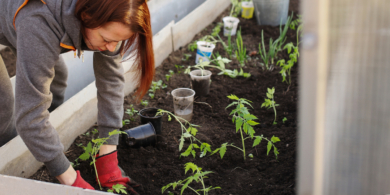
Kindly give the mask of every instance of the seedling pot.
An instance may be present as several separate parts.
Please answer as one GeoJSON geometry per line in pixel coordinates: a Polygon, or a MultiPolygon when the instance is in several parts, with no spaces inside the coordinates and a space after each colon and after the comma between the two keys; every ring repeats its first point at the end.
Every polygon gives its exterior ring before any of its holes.
{"type": "Polygon", "coordinates": [[[236,35],[237,28],[239,21],[239,19],[235,17],[233,17],[227,16],[229,17],[225,17],[223,18],[224,26],[224,36],[229,36],[229,34],[232,36],[236,35]]]}
{"type": "Polygon", "coordinates": [[[210,78],[212,74],[211,71],[205,70],[194,70],[190,72],[192,89],[195,91],[196,95],[201,96],[205,96],[209,94],[210,88],[210,78]]]}
{"type": "Polygon", "coordinates": [[[180,117],[188,121],[191,121],[193,114],[193,106],[195,91],[191,89],[187,88],[178,88],[174,90],[171,93],[173,97],[174,111],[175,115],[180,117]]]}
{"type": "Polygon", "coordinates": [[[253,16],[254,11],[254,7],[253,2],[241,2],[242,9],[241,16],[243,18],[247,19],[251,19],[253,16]]]}
{"type": "Polygon", "coordinates": [[[204,61],[209,61],[209,58],[211,58],[212,53],[215,47],[215,44],[210,43],[205,41],[198,41],[197,44],[197,52],[195,62],[197,65],[201,58],[204,61]]]}
{"type": "Polygon", "coordinates": [[[155,116],[158,111],[158,108],[147,108],[140,110],[139,113],[138,113],[141,119],[141,124],[146,124],[150,122],[153,126],[155,130],[157,135],[161,135],[162,131],[161,132],[162,122],[162,115],[156,116],[155,116]]]}
{"type": "Polygon", "coordinates": [[[255,9],[255,16],[259,25],[268,25],[277,26],[281,24],[283,25],[287,22],[289,4],[289,0],[253,0],[253,2],[255,9]]]}
{"type": "Polygon", "coordinates": [[[129,146],[135,148],[150,146],[155,146],[157,139],[155,130],[152,124],[153,123],[149,123],[129,129],[123,132],[127,133],[122,136],[125,143],[129,146]]]}

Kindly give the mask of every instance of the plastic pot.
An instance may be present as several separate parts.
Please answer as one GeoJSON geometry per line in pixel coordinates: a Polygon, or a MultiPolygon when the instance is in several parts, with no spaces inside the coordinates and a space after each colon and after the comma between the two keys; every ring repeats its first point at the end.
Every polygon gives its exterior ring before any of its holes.
{"type": "Polygon", "coordinates": [[[229,36],[229,33],[231,37],[232,36],[236,35],[237,28],[239,21],[239,19],[235,17],[232,17],[228,16],[223,18],[224,26],[224,36],[229,36]]]}
{"type": "Polygon", "coordinates": [[[241,2],[242,9],[241,16],[243,18],[247,19],[251,19],[253,16],[254,10],[254,6],[252,1],[248,2],[241,2]]]}
{"type": "Polygon", "coordinates": [[[197,52],[195,60],[195,62],[197,65],[201,58],[204,61],[209,61],[209,57],[210,59],[215,46],[216,45],[208,42],[202,41],[198,41],[197,44],[197,52]]]}
{"type": "Polygon", "coordinates": [[[152,124],[153,123],[149,123],[129,129],[124,131],[126,134],[122,135],[123,139],[124,142],[129,146],[135,148],[150,146],[155,146],[157,139],[155,130],[152,124]]]}
{"type": "Polygon", "coordinates": [[[194,70],[190,72],[192,89],[194,90],[197,96],[205,96],[209,94],[210,88],[210,78],[212,74],[211,71],[205,70],[194,70]]]}
{"type": "Polygon", "coordinates": [[[259,25],[266,25],[279,26],[280,24],[284,25],[287,22],[289,4],[289,0],[253,0],[253,2],[255,9],[255,16],[259,25]]]}
{"type": "Polygon", "coordinates": [[[155,116],[158,111],[158,108],[147,108],[140,110],[139,113],[138,113],[141,119],[141,124],[146,124],[150,122],[153,126],[155,130],[157,135],[161,135],[162,131],[161,132],[162,126],[162,115],[156,116],[155,116]]]}
{"type": "Polygon", "coordinates": [[[175,115],[180,117],[188,121],[191,121],[193,114],[193,106],[195,91],[191,89],[187,88],[177,88],[171,92],[172,96],[173,96],[174,110],[175,115]]]}

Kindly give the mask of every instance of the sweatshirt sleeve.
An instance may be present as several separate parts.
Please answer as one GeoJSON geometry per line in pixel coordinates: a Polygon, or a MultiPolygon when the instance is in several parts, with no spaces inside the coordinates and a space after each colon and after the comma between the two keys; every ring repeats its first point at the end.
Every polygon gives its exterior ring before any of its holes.
{"type": "MultiPolygon", "coordinates": [[[[123,110],[124,92],[124,71],[121,63],[122,57],[120,54],[118,46],[115,52],[94,52],[93,62],[94,70],[96,81],[97,92],[98,106],[98,129],[100,137],[108,137],[109,133],[114,130],[122,127],[123,110]]],[[[114,145],[118,145],[118,141],[119,135],[115,135],[108,140],[106,144],[114,145]]]]}
{"type": "Polygon", "coordinates": [[[53,176],[56,176],[66,171],[70,164],[63,152],[64,148],[55,129],[49,121],[49,114],[48,110],[52,101],[52,95],[50,91],[50,85],[54,77],[54,66],[59,57],[61,49],[60,47],[59,36],[56,32],[54,27],[47,24],[51,22],[39,16],[33,16],[25,18],[17,23],[16,29],[17,37],[17,55],[15,97],[15,107],[16,129],[26,145],[37,160],[45,163],[53,176]]]}

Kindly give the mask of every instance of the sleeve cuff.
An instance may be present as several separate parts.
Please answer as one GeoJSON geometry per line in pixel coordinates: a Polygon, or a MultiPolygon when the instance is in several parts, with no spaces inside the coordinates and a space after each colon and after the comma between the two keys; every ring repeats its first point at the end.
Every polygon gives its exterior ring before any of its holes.
{"type": "MultiPolygon", "coordinates": [[[[109,137],[109,133],[114,130],[115,130],[115,129],[107,127],[103,127],[99,126],[98,129],[99,133],[99,137],[101,138],[105,138],[109,137]]],[[[119,141],[119,134],[111,136],[106,142],[105,145],[118,145],[119,141]]]]}
{"type": "Polygon", "coordinates": [[[60,175],[62,174],[69,168],[70,164],[69,160],[67,158],[63,152],[62,152],[52,160],[44,163],[46,166],[50,174],[55,177],[60,175]]]}

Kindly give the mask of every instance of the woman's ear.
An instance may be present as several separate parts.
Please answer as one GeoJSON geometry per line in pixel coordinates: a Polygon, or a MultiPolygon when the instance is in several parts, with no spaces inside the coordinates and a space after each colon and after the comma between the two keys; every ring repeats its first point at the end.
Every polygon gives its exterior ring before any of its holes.
{"type": "Polygon", "coordinates": [[[91,18],[92,17],[85,12],[82,12],[81,15],[82,22],[83,20],[84,22],[90,20],[91,18]]]}

